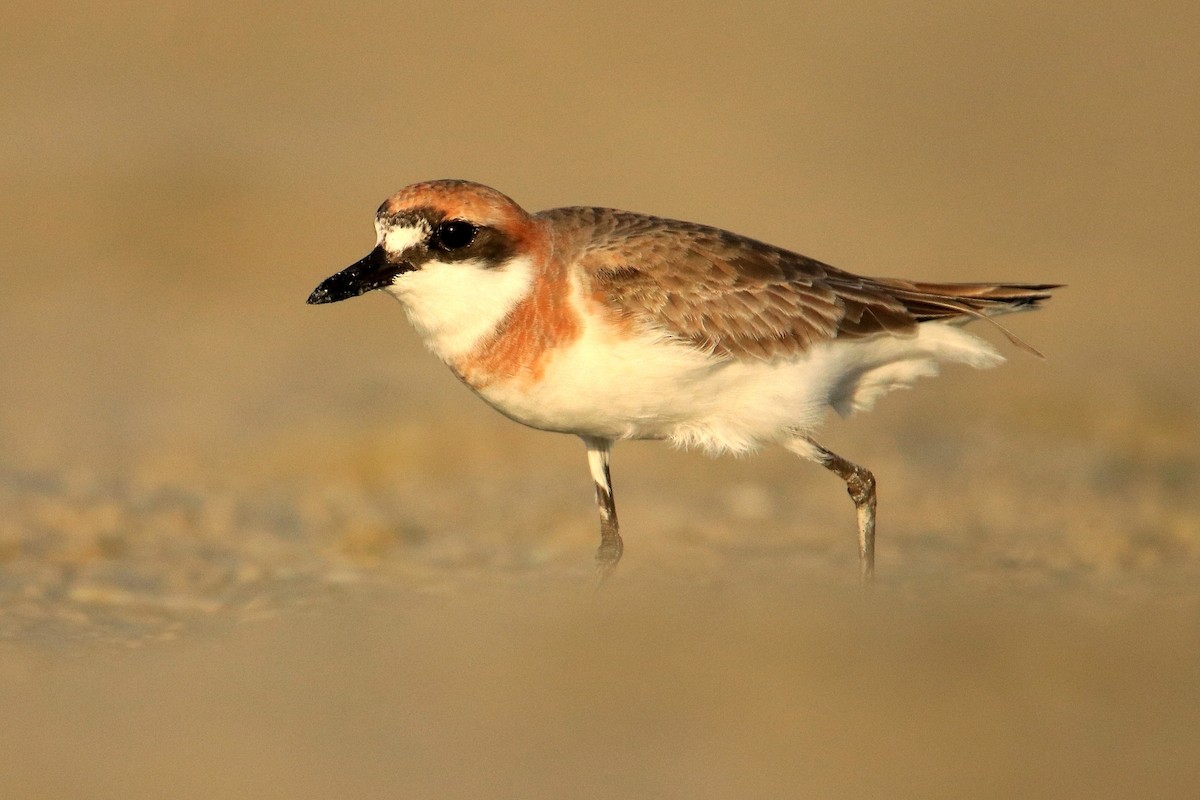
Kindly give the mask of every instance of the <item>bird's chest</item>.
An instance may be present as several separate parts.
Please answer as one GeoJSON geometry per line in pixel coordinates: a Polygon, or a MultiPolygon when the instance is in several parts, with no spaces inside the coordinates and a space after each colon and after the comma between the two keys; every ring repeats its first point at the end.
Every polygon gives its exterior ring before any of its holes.
{"type": "Polygon", "coordinates": [[[538,277],[529,293],[516,302],[488,335],[480,338],[470,350],[444,360],[464,382],[485,396],[489,390],[501,391],[499,386],[509,386],[518,391],[527,391],[545,380],[547,366],[560,353],[573,347],[579,338],[582,326],[580,315],[571,302],[565,286],[556,285],[546,278],[538,277]]]}
{"type": "Polygon", "coordinates": [[[713,368],[709,359],[688,348],[655,340],[622,338],[584,318],[577,336],[569,342],[545,351],[535,368],[526,367],[524,359],[515,359],[518,368],[506,377],[476,383],[459,374],[485,401],[510,418],[539,429],[613,438],[655,438],[668,435],[672,425],[692,415],[697,407],[696,391],[713,368]]]}

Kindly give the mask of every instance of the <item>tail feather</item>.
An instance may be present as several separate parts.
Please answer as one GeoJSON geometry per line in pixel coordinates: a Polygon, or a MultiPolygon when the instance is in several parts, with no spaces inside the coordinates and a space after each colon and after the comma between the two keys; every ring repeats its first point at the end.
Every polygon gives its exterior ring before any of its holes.
{"type": "Polygon", "coordinates": [[[902,303],[918,322],[939,320],[950,321],[960,318],[982,319],[1000,330],[1010,342],[1019,348],[1040,358],[1045,356],[990,317],[994,315],[1037,308],[1042,301],[1051,297],[1050,292],[1062,286],[1058,284],[997,284],[975,283],[949,284],[913,282],[893,279],[882,279],[878,282],[888,287],[890,294],[902,303]]]}
{"type": "Polygon", "coordinates": [[[971,313],[967,310],[990,314],[1036,308],[1040,302],[1050,298],[1050,291],[1062,287],[1056,284],[997,284],[975,283],[954,284],[924,283],[888,279],[879,281],[886,285],[918,321],[944,319],[971,313]]]}

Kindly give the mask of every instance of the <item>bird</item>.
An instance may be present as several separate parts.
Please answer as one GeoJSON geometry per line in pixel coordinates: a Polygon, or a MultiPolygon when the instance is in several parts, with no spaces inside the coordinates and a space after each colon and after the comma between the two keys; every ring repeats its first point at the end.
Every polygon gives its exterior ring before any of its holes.
{"type": "Polygon", "coordinates": [[[609,208],[563,206],[531,214],[502,192],[469,180],[445,179],[413,183],[386,199],[375,213],[376,244],[365,257],[319,283],[306,302],[326,305],[380,289],[398,300],[424,343],[469,388],[502,415],[532,428],[578,436],[584,444],[601,524],[596,562],[601,581],[614,570],[624,551],[609,468],[613,445],[622,440],[661,440],[713,454],[749,452],[773,443],[824,467],[843,480],[855,507],[860,577],[868,582],[875,566],[876,479],[869,470],[819,445],[813,435],[830,410],[843,416],[870,409],[881,395],[937,373],[942,361],[986,369],[1005,360],[991,344],[961,328],[967,322],[986,319],[1022,349],[1041,355],[990,318],[998,313],[1036,308],[1060,283],[933,283],[859,276],[787,249],[711,226],[609,208]]]}

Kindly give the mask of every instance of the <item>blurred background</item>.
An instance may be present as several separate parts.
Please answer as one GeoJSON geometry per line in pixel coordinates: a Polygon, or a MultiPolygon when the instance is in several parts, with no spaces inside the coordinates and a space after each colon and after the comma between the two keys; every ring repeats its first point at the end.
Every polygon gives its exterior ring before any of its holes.
{"type": "Polygon", "coordinates": [[[442,797],[1195,796],[1200,654],[1200,412],[1195,297],[1200,287],[1200,14],[1192,3],[773,3],[235,4],[47,3],[0,9],[0,702],[0,795],[28,797],[442,797]],[[601,204],[719,225],[861,273],[928,280],[1066,282],[1045,310],[1006,321],[1048,359],[1031,358],[977,325],[1011,360],[989,373],[958,369],[884,400],[872,414],[831,423],[822,442],[874,471],[880,483],[879,582],[859,593],[851,505],[837,479],[780,451],[721,461],[640,442],[617,447],[613,469],[627,547],[622,567],[600,594],[588,594],[597,523],[582,447],[574,439],[521,429],[481,404],[423,349],[395,303],[379,294],[327,307],[303,304],[313,286],[372,247],[374,208],[406,183],[445,176],[489,183],[530,209],[601,204]]]}

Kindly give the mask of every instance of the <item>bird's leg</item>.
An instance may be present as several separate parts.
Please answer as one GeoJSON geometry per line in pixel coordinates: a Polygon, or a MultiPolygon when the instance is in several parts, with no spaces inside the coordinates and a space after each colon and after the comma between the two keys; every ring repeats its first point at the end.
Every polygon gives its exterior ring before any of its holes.
{"type": "Polygon", "coordinates": [[[876,480],[870,471],[841,457],[822,447],[806,437],[796,441],[791,449],[812,458],[844,480],[849,494],[855,505],[858,530],[861,578],[865,582],[870,581],[874,571],[875,524],[876,512],[876,480]],[[809,448],[811,452],[804,452],[809,448]]]}
{"type": "Polygon", "coordinates": [[[586,447],[590,471],[595,484],[595,492],[600,518],[601,541],[596,554],[597,565],[600,579],[604,579],[614,570],[622,555],[623,543],[619,533],[617,514],[613,496],[609,464],[612,441],[593,437],[582,437],[586,447]]]}

